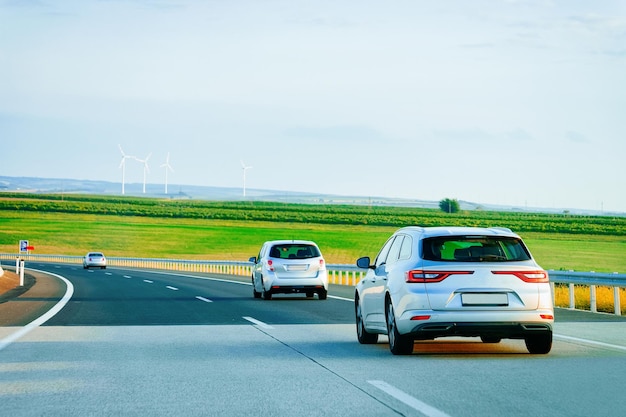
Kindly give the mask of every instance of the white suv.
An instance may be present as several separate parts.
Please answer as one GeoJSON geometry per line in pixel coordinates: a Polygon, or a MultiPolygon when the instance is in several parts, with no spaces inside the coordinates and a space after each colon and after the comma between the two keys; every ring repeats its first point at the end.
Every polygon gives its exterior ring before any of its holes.
{"type": "Polygon", "coordinates": [[[357,336],[361,344],[377,343],[379,334],[388,334],[391,353],[396,354],[412,354],[415,340],[426,340],[449,336],[480,337],[484,343],[498,343],[503,338],[524,339],[529,353],[544,354],[551,350],[554,313],[552,297],[548,274],[535,261],[519,236],[504,228],[440,227],[405,227],[393,234],[383,246],[372,265],[368,256],[357,259],[357,266],[369,269],[356,288],[355,305],[357,336]]]}
{"type": "Polygon", "coordinates": [[[280,293],[304,293],[308,297],[312,297],[317,293],[320,300],[326,300],[328,288],[328,278],[325,261],[317,245],[313,241],[295,240],[276,240],[265,242],[262,246],[258,255],[248,260],[253,263],[252,274],[253,297],[258,298],[271,299],[273,294],[280,293]]]}

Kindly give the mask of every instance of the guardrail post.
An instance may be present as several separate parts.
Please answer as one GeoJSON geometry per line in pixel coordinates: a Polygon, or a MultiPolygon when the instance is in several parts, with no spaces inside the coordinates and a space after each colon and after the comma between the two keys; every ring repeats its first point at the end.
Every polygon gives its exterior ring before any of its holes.
{"type": "Polygon", "coordinates": [[[620,287],[614,287],[614,314],[619,316],[621,313],[620,293],[620,287]]]}
{"type": "Polygon", "coordinates": [[[569,283],[569,308],[571,309],[575,309],[575,284],[573,283],[569,283]]]}
{"type": "Polygon", "coordinates": [[[598,312],[597,311],[596,289],[596,285],[590,285],[590,311],[594,313],[598,312]]]}

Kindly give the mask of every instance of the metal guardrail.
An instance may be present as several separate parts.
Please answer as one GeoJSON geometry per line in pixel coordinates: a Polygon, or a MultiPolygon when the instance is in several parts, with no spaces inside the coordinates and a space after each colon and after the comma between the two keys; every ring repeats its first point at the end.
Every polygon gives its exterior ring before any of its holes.
{"type": "MultiPolygon", "coordinates": [[[[230,261],[222,260],[210,261],[155,258],[133,258],[107,257],[108,266],[117,267],[166,270],[181,272],[191,272],[246,276],[250,276],[252,263],[245,261],[230,261]]],[[[352,265],[328,264],[329,282],[333,284],[355,286],[365,274],[364,270],[352,265]]],[[[18,258],[27,262],[60,263],[82,265],[83,256],[28,254],[0,254],[0,261],[16,262],[18,258]]]]}
{"type": "Polygon", "coordinates": [[[591,272],[561,271],[549,270],[548,272],[553,289],[554,295],[554,283],[561,283],[568,284],[569,290],[569,309],[575,309],[575,285],[581,285],[588,286],[590,293],[590,311],[596,313],[597,309],[596,286],[604,286],[613,288],[613,302],[615,315],[621,315],[620,288],[626,288],[626,274],[619,274],[616,272],[611,274],[591,272]]]}
{"type": "MultiPolygon", "coordinates": [[[[152,269],[158,269],[185,272],[191,272],[246,276],[251,276],[251,263],[247,261],[213,261],[147,258],[133,258],[107,257],[108,265],[129,268],[152,269]]],[[[574,290],[576,285],[589,286],[590,294],[590,310],[597,313],[596,286],[602,286],[613,287],[614,295],[614,314],[621,315],[620,288],[626,288],[626,274],[565,271],[548,270],[554,295],[554,283],[564,283],[569,285],[569,309],[575,309],[575,299],[574,290]]],[[[362,279],[366,271],[353,265],[337,264],[328,264],[329,282],[333,284],[354,286],[362,279]]],[[[15,261],[22,259],[27,262],[39,262],[62,263],[82,265],[83,256],[27,254],[12,254],[0,253],[0,261],[15,261]]]]}

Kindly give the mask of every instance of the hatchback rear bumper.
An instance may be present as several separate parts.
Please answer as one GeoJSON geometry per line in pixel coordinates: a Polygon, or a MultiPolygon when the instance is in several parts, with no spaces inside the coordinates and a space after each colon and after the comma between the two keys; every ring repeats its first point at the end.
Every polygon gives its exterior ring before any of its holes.
{"type": "Polygon", "coordinates": [[[319,285],[279,285],[281,286],[275,285],[270,288],[270,292],[273,294],[279,294],[302,293],[307,293],[311,292],[315,293],[324,292],[328,290],[323,285],[319,285]]]}

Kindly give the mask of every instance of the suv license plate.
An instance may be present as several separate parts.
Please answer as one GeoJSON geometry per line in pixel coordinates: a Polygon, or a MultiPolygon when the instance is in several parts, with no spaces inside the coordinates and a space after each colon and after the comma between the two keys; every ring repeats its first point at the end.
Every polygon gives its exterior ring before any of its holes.
{"type": "Polygon", "coordinates": [[[462,306],[508,306],[508,295],[505,293],[462,293],[461,296],[462,306]]]}

